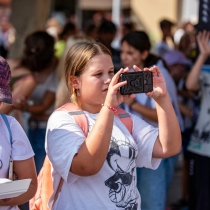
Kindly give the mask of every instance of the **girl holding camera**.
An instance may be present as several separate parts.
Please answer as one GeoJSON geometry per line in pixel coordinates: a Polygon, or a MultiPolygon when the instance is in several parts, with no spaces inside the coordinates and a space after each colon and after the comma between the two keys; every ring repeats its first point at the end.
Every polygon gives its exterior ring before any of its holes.
{"type": "MultiPolygon", "coordinates": [[[[132,124],[132,132],[130,133],[122,122],[116,117],[115,113],[117,106],[126,100],[135,97],[135,95],[120,95],[119,88],[127,83],[118,81],[121,73],[128,72],[128,69],[120,69],[114,76],[114,68],[110,51],[104,45],[97,43],[80,42],[71,47],[66,57],[65,66],[65,72],[66,84],[71,97],[72,102],[85,114],[88,122],[88,135],[86,136],[74,119],[68,112],[60,110],[54,112],[50,117],[48,122],[46,138],[46,151],[52,165],[53,186],[54,192],[49,202],[50,207],[54,204],[53,210],[61,209],[65,210],[70,209],[136,209],[141,210],[141,198],[136,186],[136,167],[144,167],[155,169],[159,166],[161,159],[175,155],[180,151],[181,143],[180,128],[167,91],[165,80],[159,68],[155,66],[147,70],[152,72],[154,88],[152,92],[147,93],[148,96],[154,98],[156,105],[159,124],[159,129],[152,126],[141,119],[131,114],[132,124]],[[64,181],[61,190],[58,195],[57,199],[54,203],[54,196],[59,184],[61,177],[64,181]]],[[[133,66],[135,71],[141,71],[137,66],[133,66]]]]}

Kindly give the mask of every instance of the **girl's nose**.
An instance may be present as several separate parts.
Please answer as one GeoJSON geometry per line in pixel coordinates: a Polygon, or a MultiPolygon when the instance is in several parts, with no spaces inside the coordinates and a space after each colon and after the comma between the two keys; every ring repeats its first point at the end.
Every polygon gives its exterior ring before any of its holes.
{"type": "Polygon", "coordinates": [[[109,84],[111,82],[111,78],[106,78],[108,79],[105,79],[104,83],[107,84],[109,84]]]}

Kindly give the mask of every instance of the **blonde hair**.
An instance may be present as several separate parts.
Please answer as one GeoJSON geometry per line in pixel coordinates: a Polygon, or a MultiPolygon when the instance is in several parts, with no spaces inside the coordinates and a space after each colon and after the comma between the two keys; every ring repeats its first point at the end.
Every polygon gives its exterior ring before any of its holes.
{"type": "Polygon", "coordinates": [[[106,47],[102,44],[98,42],[91,43],[89,42],[81,42],[73,45],[68,52],[66,57],[65,64],[65,74],[66,84],[71,96],[71,101],[75,104],[79,106],[80,106],[77,96],[76,91],[72,85],[71,84],[70,80],[70,76],[74,76],[79,77],[83,72],[86,66],[88,61],[92,58],[97,55],[104,54],[110,55],[112,57],[111,53],[107,47],[106,47]]]}
{"type": "Polygon", "coordinates": [[[69,92],[65,83],[65,75],[64,69],[66,56],[70,48],[75,44],[79,42],[93,42],[94,40],[90,37],[83,34],[78,34],[80,35],[73,35],[68,38],[66,42],[65,49],[59,61],[57,69],[57,73],[59,80],[59,84],[57,89],[56,94],[55,108],[58,108],[66,103],[68,103],[70,100],[69,92]]]}

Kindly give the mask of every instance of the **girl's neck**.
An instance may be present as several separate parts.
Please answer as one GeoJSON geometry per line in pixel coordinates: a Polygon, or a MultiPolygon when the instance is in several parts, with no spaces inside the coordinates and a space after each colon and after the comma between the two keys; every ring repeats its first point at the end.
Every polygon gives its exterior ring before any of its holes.
{"type": "Polygon", "coordinates": [[[134,64],[142,70],[145,68],[145,62],[143,60],[138,64],[134,64]]]}
{"type": "Polygon", "coordinates": [[[81,108],[83,111],[86,111],[93,114],[99,113],[101,109],[101,105],[96,105],[84,103],[82,103],[81,108]]]}

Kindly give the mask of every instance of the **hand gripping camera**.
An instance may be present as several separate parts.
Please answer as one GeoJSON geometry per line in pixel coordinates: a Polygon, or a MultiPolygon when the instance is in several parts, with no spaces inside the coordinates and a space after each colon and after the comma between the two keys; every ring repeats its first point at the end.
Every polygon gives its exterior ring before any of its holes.
{"type": "Polygon", "coordinates": [[[141,93],[145,93],[153,91],[153,77],[152,72],[148,71],[137,71],[139,72],[134,72],[122,73],[120,76],[120,82],[127,80],[127,84],[121,87],[120,90],[121,95],[126,95],[134,93],[134,94],[141,93]]]}

